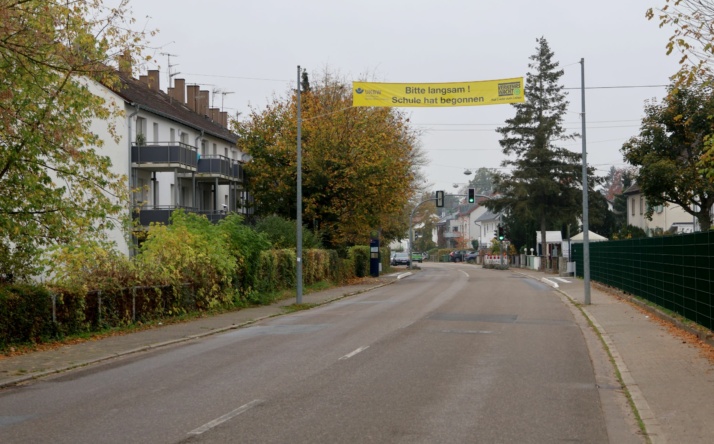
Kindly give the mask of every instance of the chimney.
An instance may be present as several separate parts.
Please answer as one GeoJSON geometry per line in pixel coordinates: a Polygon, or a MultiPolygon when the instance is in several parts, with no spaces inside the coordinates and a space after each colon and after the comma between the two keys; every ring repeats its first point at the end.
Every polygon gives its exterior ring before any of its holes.
{"type": "Polygon", "coordinates": [[[220,113],[220,109],[218,108],[210,108],[209,111],[209,116],[215,123],[219,123],[220,113]]]}
{"type": "Polygon", "coordinates": [[[160,78],[159,74],[159,70],[149,70],[148,73],[149,82],[148,84],[150,89],[154,91],[159,91],[160,89],[160,84],[159,82],[160,78]]]}
{"type": "Polygon", "coordinates": [[[220,122],[223,127],[226,128],[228,127],[228,113],[224,111],[221,111],[220,114],[220,122]]]}
{"type": "Polygon", "coordinates": [[[189,108],[195,112],[197,112],[197,106],[199,89],[199,85],[188,85],[187,88],[187,97],[186,104],[189,108]]]}
{"type": "Polygon", "coordinates": [[[133,67],[132,62],[131,54],[129,50],[125,50],[124,52],[117,57],[118,66],[120,73],[131,76],[133,67]]]}
{"type": "Polygon", "coordinates": [[[174,82],[174,98],[178,101],[182,103],[185,103],[185,79],[175,79],[174,82]]]}
{"type": "Polygon", "coordinates": [[[200,90],[199,93],[198,105],[197,109],[197,113],[203,116],[208,115],[208,108],[210,93],[208,90],[200,90]]]}
{"type": "Polygon", "coordinates": [[[147,86],[149,85],[149,79],[147,75],[140,75],[139,80],[141,83],[147,86]]]}

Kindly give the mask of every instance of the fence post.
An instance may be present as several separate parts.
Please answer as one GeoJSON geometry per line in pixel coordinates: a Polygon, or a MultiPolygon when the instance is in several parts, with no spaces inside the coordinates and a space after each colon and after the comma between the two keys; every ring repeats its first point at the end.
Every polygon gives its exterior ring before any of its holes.
{"type": "Polygon", "coordinates": [[[136,309],[135,305],[136,291],[136,286],[133,286],[132,289],[132,322],[136,322],[136,309]]]}
{"type": "Polygon", "coordinates": [[[101,290],[98,290],[98,324],[101,324],[101,290]]]}

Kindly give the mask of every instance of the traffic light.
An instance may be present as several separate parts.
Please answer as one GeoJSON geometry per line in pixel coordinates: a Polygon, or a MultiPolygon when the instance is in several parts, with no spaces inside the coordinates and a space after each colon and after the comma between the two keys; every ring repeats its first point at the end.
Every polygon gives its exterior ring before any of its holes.
{"type": "Polygon", "coordinates": [[[499,230],[497,229],[495,230],[494,231],[494,237],[497,238],[499,234],[499,230]]]}
{"type": "Polygon", "coordinates": [[[468,203],[474,203],[475,201],[475,189],[473,188],[469,188],[468,193],[468,203]]]}
{"type": "Polygon", "coordinates": [[[436,207],[438,207],[439,208],[444,207],[444,191],[436,191],[436,207]]]}
{"type": "Polygon", "coordinates": [[[504,227],[499,225],[498,228],[498,239],[502,241],[504,238],[504,227]]]}

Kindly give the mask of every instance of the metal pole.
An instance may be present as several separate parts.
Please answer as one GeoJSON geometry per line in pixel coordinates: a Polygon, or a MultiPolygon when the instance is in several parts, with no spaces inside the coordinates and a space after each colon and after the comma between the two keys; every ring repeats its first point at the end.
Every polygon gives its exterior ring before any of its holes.
{"type": "Polygon", "coordinates": [[[582,178],[583,200],[583,255],[584,277],[584,304],[588,306],[591,302],[590,291],[590,266],[589,243],[589,224],[588,183],[587,162],[586,139],[585,91],[584,86],[585,81],[584,70],[584,58],[581,58],[581,93],[582,115],[582,178]]]}
{"type": "Polygon", "coordinates": [[[297,67],[297,203],[297,222],[296,220],[297,229],[296,276],[297,285],[296,294],[296,303],[301,305],[302,301],[303,284],[302,271],[302,171],[301,136],[301,70],[299,64],[297,67]]]}

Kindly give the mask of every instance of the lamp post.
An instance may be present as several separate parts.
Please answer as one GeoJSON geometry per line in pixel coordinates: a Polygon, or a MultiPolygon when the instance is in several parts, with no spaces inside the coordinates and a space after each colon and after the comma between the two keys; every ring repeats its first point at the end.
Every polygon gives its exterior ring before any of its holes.
{"type": "Polygon", "coordinates": [[[478,246],[477,250],[480,250],[481,244],[482,231],[483,229],[480,223],[479,223],[475,221],[474,224],[477,225],[478,225],[479,229],[478,242],[478,246]]]}
{"type": "MultiPolygon", "coordinates": [[[[464,248],[468,250],[468,243],[470,243],[470,224],[469,226],[470,218],[470,213],[466,213],[465,216],[466,220],[464,224],[464,248]],[[468,227],[468,231],[469,236],[467,240],[466,236],[467,227],[468,227]]],[[[467,168],[464,172],[467,178],[467,193],[468,195],[468,190],[470,183],[470,178],[472,171],[467,168]]]]}

